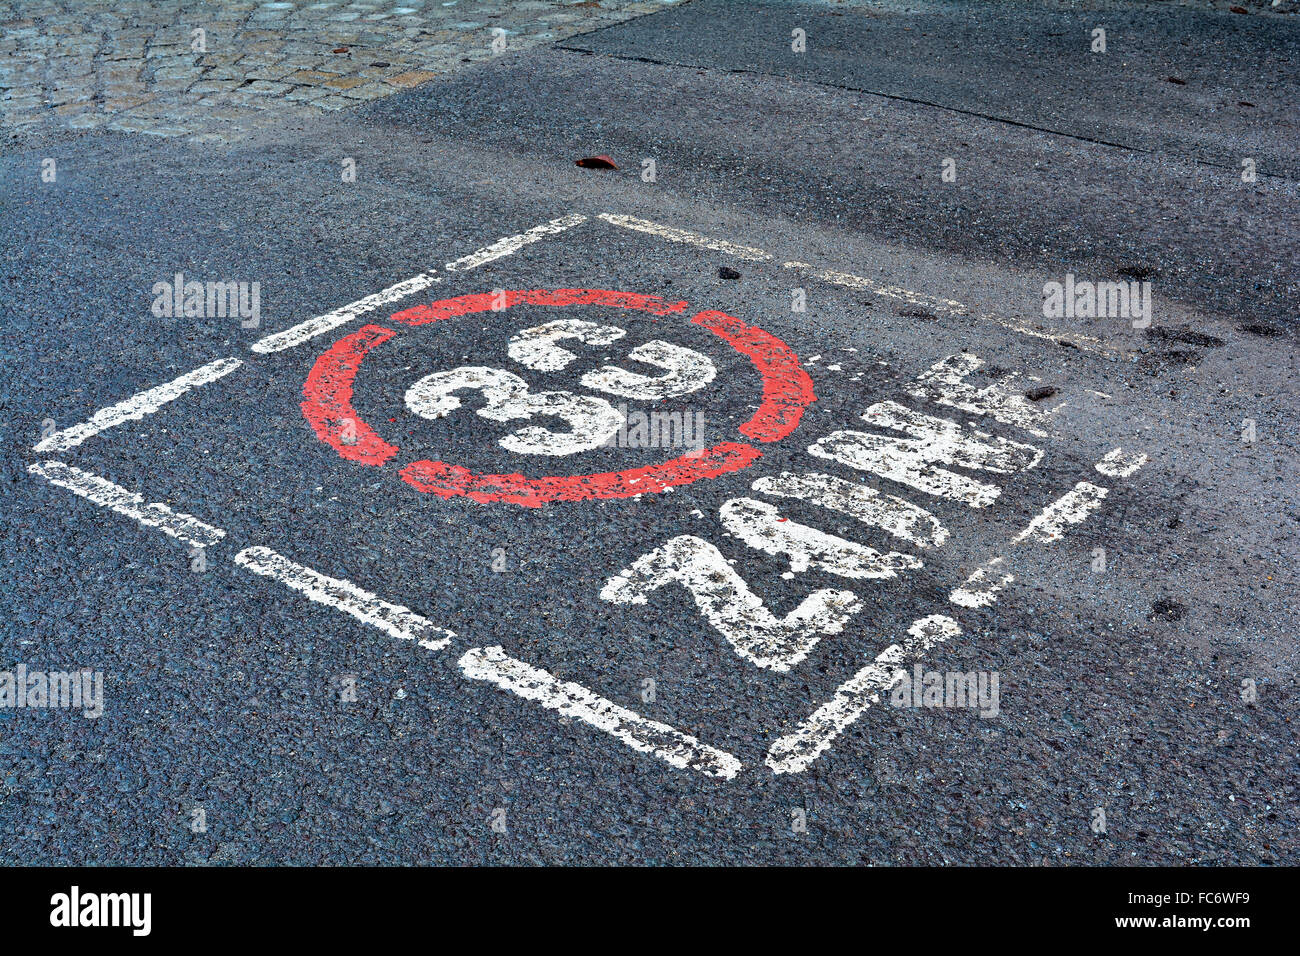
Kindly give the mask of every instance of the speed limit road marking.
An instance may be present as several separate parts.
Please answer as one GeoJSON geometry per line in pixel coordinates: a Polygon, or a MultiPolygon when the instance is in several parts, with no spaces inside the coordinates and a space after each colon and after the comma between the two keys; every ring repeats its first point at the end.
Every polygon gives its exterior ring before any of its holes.
{"type": "MultiPolygon", "coordinates": [[[[427,375],[407,389],[407,409],[425,418],[442,418],[463,406],[456,394],[473,389],[487,400],[477,415],[503,422],[542,416],[563,418],[571,430],[559,433],[532,424],[500,440],[503,448],[525,455],[555,457],[593,449],[613,438],[624,421],[604,395],[651,400],[687,394],[710,384],[717,372],[706,355],[657,338],[629,352],[629,359],[661,368],[664,374],[650,377],[612,365],[583,377],[582,384],[598,394],[580,395],[565,391],[531,392],[526,381],[514,372],[481,366],[464,366],[427,375]]],[[[504,313],[519,305],[556,307],[601,306],[665,317],[674,316],[707,330],[750,361],[762,381],[756,412],[738,428],[739,436],[764,444],[789,436],[815,397],[811,380],[793,351],[780,339],[736,317],[711,309],[689,313],[688,303],[632,292],[592,289],[540,289],[463,295],[393,313],[392,323],[417,328],[484,312],[504,313]]],[[[611,472],[526,478],[518,474],[477,474],[458,464],[422,458],[407,461],[399,473],[415,489],[447,498],[463,495],[479,502],[506,502],[535,508],[549,502],[628,497],[653,493],[746,468],[762,454],[751,442],[727,441],[659,463],[611,472]]],[[[354,380],[367,354],[399,333],[387,326],[369,325],[339,340],[317,358],[304,387],[303,413],[318,437],[349,461],[377,467],[398,456],[400,450],[362,419],[352,405],[354,380]]],[[[625,336],[624,329],[576,320],[561,320],[523,330],[510,342],[510,355],[523,365],[540,370],[562,369],[574,356],[557,344],[566,339],[606,345],[625,336]]]]}
{"type": "MultiPolygon", "coordinates": [[[[571,508],[596,499],[617,500],[744,472],[745,490],[728,483],[716,506],[721,539],[690,533],[618,544],[593,599],[634,626],[638,608],[659,601],[695,622],[698,639],[727,649],[739,667],[798,677],[823,642],[872,628],[862,619],[867,589],[913,578],[937,555],[949,553],[956,531],[942,515],[995,508],[1008,488],[1047,457],[1057,410],[1027,401],[1013,373],[997,372],[991,385],[974,383],[988,368],[971,352],[938,357],[910,384],[812,435],[797,432],[817,398],[806,365],[787,343],[746,316],[660,296],[651,289],[526,288],[471,291],[403,307],[403,302],[453,280],[464,285],[482,268],[580,227],[623,229],[659,241],[803,272],[832,284],[967,317],[974,313],[959,302],[776,256],[749,244],[623,215],[562,215],[252,343],[256,356],[282,354],[333,332],[340,336],[315,354],[304,380],[300,410],[315,437],[356,470],[393,469],[395,492],[468,499],[489,508],[571,508]],[[476,415],[502,426],[496,445],[522,473],[491,473],[399,444],[399,433],[363,419],[353,406],[359,373],[370,354],[398,337],[440,336],[451,322],[490,312],[499,316],[503,360],[422,370],[401,396],[407,414],[427,422],[476,415]],[[625,423],[615,400],[653,403],[720,392],[755,408],[734,434],[689,454],[615,471],[581,473],[560,467],[567,458],[604,446],[625,423]],[[834,577],[836,586],[811,589],[783,616],[766,604],[760,570],[775,557],[787,582],[814,572],[834,577]],[[700,331],[741,358],[758,375],[756,392],[745,397],[698,346],[700,331]],[[596,347],[618,355],[579,376],[577,390],[540,390],[536,384],[596,347]],[[793,439],[816,466],[794,471],[767,465],[763,449],[793,439]],[[635,345],[621,316],[656,319],[656,338],[635,345]],[[810,513],[853,523],[855,533],[808,522],[810,513]],[[792,501],[801,505],[800,521],[785,511],[792,501]],[[536,322],[531,307],[553,310],[536,322]]],[[[803,772],[928,652],[962,638],[961,617],[997,603],[1037,549],[1051,548],[1104,506],[1114,482],[1132,477],[1148,462],[1141,450],[1114,448],[1042,502],[1029,523],[941,588],[926,587],[904,634],[879,633],[876,651],[801,720],[769,729],[765,752],[746,759],[776,775],[803,772]]],[[[315,603],[432,652],[453,649],[463,676],[578,721],[670,766],[729,781],[744,769],[740,757],[509,653],[472,620],[450,629],[388,596],[297,562],[290,547],[235,546],[234,564],[315,603]]],[[[83,423],[41,434],[29,474],[201,551],[230,543],[226,530],[79,467],[44,457],[50,452],[91,452],[128,424],[182,405],[194,390],[256,372],[257,364],[227,356],[100,410],[83,423]]],[[[1085,354],[1108,360],[1118,354],[1105,343],[977,315],[1038,342],[1069,342],[1085,354]]]]}

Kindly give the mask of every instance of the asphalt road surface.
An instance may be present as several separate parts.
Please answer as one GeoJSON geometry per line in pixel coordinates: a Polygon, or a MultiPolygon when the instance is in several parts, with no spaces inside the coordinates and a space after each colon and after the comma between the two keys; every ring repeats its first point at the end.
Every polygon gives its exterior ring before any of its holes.
{"type": "Polygon", "coordinates": [[[34,131],[8,141],[3,176],[0,473],[3,502],[1,669],[102,674],[102,716],[51,706],[0,707],[0,859],[30,863],[1109,863],[1297,863],[1297,496],[1298,27],[1294,18],[1190,9],[1071,11],[1032,5],[833,6],[696,0],[548,46],[503,53],[399,94],[220,148],[117,132],[34,131]],[[1150,314],[1044,314],[1050,283],[1116,282],[1149,292],[1150,314]],[[181,283],[257,282],[257,323],[171,294],[181,283]],[[973,675],[977,701],[957,701],[948,674],[973,675]],[[618,170],[575,166],[595,153],[612,156],[618,170]]]}

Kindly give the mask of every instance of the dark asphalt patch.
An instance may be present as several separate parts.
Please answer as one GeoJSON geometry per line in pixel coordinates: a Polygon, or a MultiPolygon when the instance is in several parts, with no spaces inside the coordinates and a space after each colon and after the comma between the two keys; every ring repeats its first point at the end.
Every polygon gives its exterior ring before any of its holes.
{"type": "Polygon", "coordinates": [[[1246,323],[1241,325],[1237,326],[1237,330],[1264,337],[1276,337],[1285,334],[1285,330],[1277,326],[1263,323],[1246,323]]]}
{"type": "Polygon", "coordinates": [[[1219,348],[1225,344],[1224,340],[1186,327],[1178,327],[1158,326],[1147,330],[1146,334],[1149,338],[1153,339],[1203,347],[1219,348]]]}

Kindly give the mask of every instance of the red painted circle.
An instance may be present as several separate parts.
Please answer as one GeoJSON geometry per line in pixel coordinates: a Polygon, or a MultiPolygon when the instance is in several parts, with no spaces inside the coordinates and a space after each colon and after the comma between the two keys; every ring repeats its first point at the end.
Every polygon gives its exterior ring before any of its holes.
{"type": "MultiPolygon", "coordinates": [[[[466,496],[481,502],[503,501],[536,508],[546,502],[625,497],[650,493],[743,469],[762,455],[756,447],[746,443],[723,443],[652,466],[586,475],[530,478],[518,474],[504,475],[479,474],[441,461],[415,460],[401,469],[402,478],[418,490],[446,497],[466,496]]],[[[393,329],[371,324],[338,340],[319,356],[304,385],[303,413],[318,437],[347,460],[368,465],[384,465],[400,451],[366,424],[352,407],[353,381],[367,352],[398,334],[393,329]]],[[[689,321],[709,330],[751,361],[763,381],[762,401],[752,417],[737,430],[748,439],[766,444],[790,435],[815,397],[811,381],[796,355],[781,339],[721,311],[707,310],[694,314],[689,321]]],[[[522,304],[551,306],[604,305],[645,312],[659,316],[684,314],[688,304],[635,293],[590,289],[506,290],[504,308],[522,304]]],[[[390,319],[410,327],[480,312],[501,310],[500,293],[478,293],[446,299],[397,312],[390,319]]]]}

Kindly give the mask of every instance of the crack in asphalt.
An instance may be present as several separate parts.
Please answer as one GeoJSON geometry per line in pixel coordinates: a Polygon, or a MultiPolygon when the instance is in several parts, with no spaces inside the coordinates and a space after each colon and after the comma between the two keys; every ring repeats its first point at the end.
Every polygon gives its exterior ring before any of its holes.
{"type": "MultiPolygon", "coordinates": [[[[556,45],[555,49],[566,52],[669,67],[694,69],[716,73],[742,74],[793,80],[821,87],[924,106],[1077,141],[1155,156],[1159,151],[1138,146],[1068,132],[1008,118],[909,96],[763,70],[740,68],[722,68],[699,63],[680,62],[629,54],[623,54],[565,45],[556,45]]],[[[1225,170],[1236,171],[1237,167],[1187,155],[1180,157],[1198,165],[1225,170]]],[[[1294,181],[1286,175],[1256,170],[1256,176],[1289,182],[1294,181]]]]}

